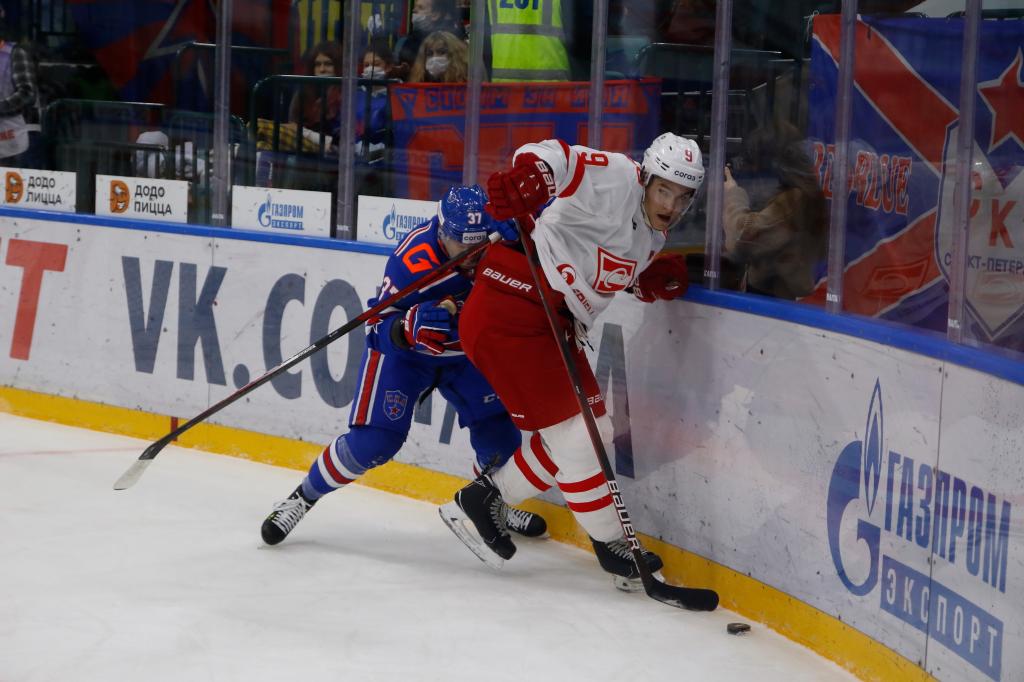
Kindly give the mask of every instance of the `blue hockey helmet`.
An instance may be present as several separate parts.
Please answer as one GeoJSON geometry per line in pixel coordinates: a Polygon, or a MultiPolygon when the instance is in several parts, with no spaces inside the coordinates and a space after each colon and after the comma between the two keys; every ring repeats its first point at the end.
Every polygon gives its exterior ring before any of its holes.
{"type": "Polygon", "coordinates": [[[493,219],[483,210],[488,198],[480,185],[476,184],[471,186],[453,186],[438,203],[438,218],[441,234],[453,241],[467,246],[477,244],[487,240],[493,219]]]}

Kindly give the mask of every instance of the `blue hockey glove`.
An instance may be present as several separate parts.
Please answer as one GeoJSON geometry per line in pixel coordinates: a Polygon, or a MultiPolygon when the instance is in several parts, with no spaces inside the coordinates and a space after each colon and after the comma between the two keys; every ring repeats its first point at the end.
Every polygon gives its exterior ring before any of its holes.
{"type": "Polygon", "coordinates": [[[445,350],[444,344],[458,335],[453,328],[455,314],[457,310],[456,303],[450,297],[439,301],[413,305],[405,314],[403,322],[405,341],[410,348],[436,355],[442,354],[445,350]]]}
{"type": "Polygon", "coordinates": [[[509,220],[505,221],[492,221],[490,228],[488,230],[489,233],[494,232],[498,232],[503,240],[513,242],[519,240],[519,231],[514,220],[509,220]]]}

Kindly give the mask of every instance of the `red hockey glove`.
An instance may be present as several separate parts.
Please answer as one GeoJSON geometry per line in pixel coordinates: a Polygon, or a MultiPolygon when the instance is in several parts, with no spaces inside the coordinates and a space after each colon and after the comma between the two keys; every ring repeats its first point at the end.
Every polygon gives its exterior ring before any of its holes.
{"type": "Polygon", "coordinates": [[[437,302],[415,304],[406,312],[403,323],[405,341],[409,348],[440,356],[445,350],[445,343],[458,336],[453,320],[458,308],[450,297],[437,302]]]}
{"type": "Polygon", "coordinates": [[[668,254],[656,258],[639,276],[633,287],[633,293],[639,300],[649,303],[658,299],[669,300],[681,297],[686,291],[688,284],[688,274],[684,256],[677,254],[668,254]]]}
{"type": "Polygon", "coordinates": [[[519,154],[511,171],[500,171],[492,174],[488,180],[488,189],[489,201],[485,208],[496,220],[507,220],[512,218],[530,214],[540,208],[554,195],[556,190],[553,174],[549,166],[534,153],[519,154]]]}

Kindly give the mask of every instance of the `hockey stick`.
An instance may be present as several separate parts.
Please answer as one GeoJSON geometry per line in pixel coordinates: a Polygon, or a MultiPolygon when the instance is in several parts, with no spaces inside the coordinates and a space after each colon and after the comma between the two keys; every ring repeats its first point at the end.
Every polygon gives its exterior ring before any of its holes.
{"type": "Polygon", "coordinates": [[[640,545],[617,483],[592,410],[587,400],[576,362],[556,321],[556,315],[545,295],[534,243],[522,226],[524,218],[516,218],[531,274],[537,286],[541,301],[552,333],[559,348],[566,371],[572,385],[596,455],[607,483],[618,518],[630,548],[646,594],[659,601],[678,608],[701,611],[712,611],[717,607],[719,599],[716,592],[709,589],[673,586],[656,579],[643,557],[640,545]]]}
{"type": "Polygon", "coordinates": [[[222,409],[325,347],[360,326],[368,319],[412,293],[425,288],[458,265],[500,239],[500,234],[494,231],[487,240],[472,247],[442,264],[437,268],[390,296],[382,300],[345,324],[265,373],[170,432],[147,447],[139,457],[114,484],[114,490],[124,490],[135,484],[155,457],[175,438],[222,409]]]}

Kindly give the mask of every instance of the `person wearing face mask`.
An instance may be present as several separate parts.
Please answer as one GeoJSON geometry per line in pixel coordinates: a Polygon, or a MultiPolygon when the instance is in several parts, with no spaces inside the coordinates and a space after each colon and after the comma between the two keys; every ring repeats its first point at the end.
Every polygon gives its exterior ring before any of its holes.
{"type": "Polygon", "coordinates": [[[410,19],[411,29],[402,42],[397,59],[402,78],[408,75],[418,55],[423,41],[431,34],[438,31],[448,32],[463,42],[469,37],[453,0],[414,0],[410,19]]]}
{"type": "Polygon", "coordinates": [[[439,31],[431,34],[423,41],[409,77],[409,82],[446,83],[466,82],[468,78],[468,46],[449,32],[439,31]]]}
{"type": "MultiPolygon", "coordinates": [[[[611,442],[613,429],[593,372],[582,349],[586,331],[618,292],[630,292],[643,303],[677,298],[685,292],[688,279],[683,256],[656,256],[665,244],[668,230],[678,224],[693,202],[705,175],[700,151],[696,143],[668,132],[654,139],[639,165],[624,154],[596,150],[554,139],[525,145],[516,150],[511,170],[497,172],[489,178],[487,212],[497,220],[521,217],[520,228],[530,232],[540,260],[540,282],[534,280],[521,242],[502,242],[490,246],[476,269],[478,277],[461,311],[459,329],[463,350],[491,386],[531,445],[498,472],[482,475],[457,493],[454,501],[490,551],[507,560],[517,551],[502,521],[505,504],[515,504],[557,486],[577,521],[590,535],[599,563],[621,590],[639,589],[639,575],[591,442],[587,428],[539,296],[544,296],[558,313],[557,321],[574,352],[583,387],[605,441],[611,442]],[[534,225],[529,217],[543,208],[534,225]]],[[[661,558],[645,549],[644,556],[652,573],[661,569],[661,558]]]]}
{"type": "Polygon", "coordinates": [[[360,84],[356,94],[356,115],[357,137],[356,154],[358,158],[378,158],[383,151],[388,126],[387,115],[387,98],[388,94],[387,81],[392,67],[390,50],[385,42],[375,42],[365,49],[361,57],[360,84]]]}

